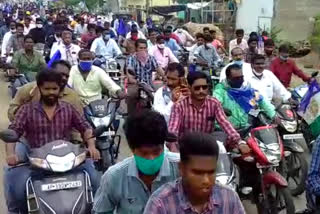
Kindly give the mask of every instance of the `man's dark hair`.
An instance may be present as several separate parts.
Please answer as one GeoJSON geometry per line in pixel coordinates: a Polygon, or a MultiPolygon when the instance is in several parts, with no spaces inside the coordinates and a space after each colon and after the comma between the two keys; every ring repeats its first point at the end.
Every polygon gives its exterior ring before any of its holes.
{"type": "Polygon", "coordinates": [[[208,31],[210,31],[209,27],[204,27],[203,30],[203,32],[208,31]]]}
{"type": "Polygon", "coordinates": [[[286,44],[282,44],[279,48],[279,53],[289,53],[289,46],[286,44]]]}
{"type": "Polygon", "coordinates": [[[249,44],[255,41],[258,42],[258,37],[254,36],[252,36],[248,39],[247,43],[249,44]]]}
{"type": "Polygon", "coordinates": [[[183,66],[179,63],[173,62],[174,63],[169,63],[168,67],[167,68],[167,73],[170,72],[178,71],[178,76],[180,77],[184,77],[185,75],[185,70],[183,66]]]}
{"type": "Polygon", "coordinates": [[[249,38],[254,36],[257,37],[258,37],[258,33],[256,32],[252,32],[249,34],[249,38]]]}
{"type": "Polygon", "coordinates": [[[213,37],[209,34],[205,34],[204,37],[205,42],[212,42],[213,41],[213,37]]]}
{"type": "Polygon", "coordinates": [[[78,54],[79,59],[80,59],[83,53],[91,53],[92,55],[92,52],[88,49],[81,49],[78,54]]]}
{"type": "Polygon", "coordinates": [[[104,29],[102,26],[96,26],[96,33],[101,33],[105,30],[104,29]]]}
{"type": "Polygon", "coordinates": [[[275,44],[273,40],[272,39],[268,39],[264,42],[264,46],[266,47],[270,47],[273,46],[271,47],[275,46],[275,44]]]}
{"type": "Polygon", "coordinates": [[[20,23],[17,23],[16,26],[16,28],[21,27],[19,28],[24,28],[24,25],[20,23]]]}
{"type": "Polygon", "coordinates": [[[192,86],[195,81],[199,79],[206,79],[206,80],[208,84],[208,75],[205,73],[200,71],[198,72],[189,72],[188,76],[187,77],[187,81],[190,86],[192,86]]]}
{"type": "Polygon", "coordinates": [[[164,34],[169,33],[171,34],[172,32],[172,30],[171,30],[167,28],[168,29],[164,29],[163,32],[164,34]]]}
{"type": "Polygon", "coordinates": [[[151,29],[148,29],[148,33],[149,35],[154,32],[158,32],[153,28],[149,28],[151,29]]]}
{"type": "Polygon", "coordinates": [[[146,44],[147,47],[147,40],[143,39],[137,39],[135,43],[135,47],[137,48],[139,44],[146,44]]]}
{"type": "Polygon", "coordinates": [[[56,65],[61,65],[66,66],[70,71],[71,67],[71,66],[69,62],[64,60],[56,60],[58,61],[54,61],[51,65],[51,68],[54,69],[58,66],[56,65]]]}
{"type": "Polygon", "coordinates": [[[41,86],[45,83],[43,82],[54,82],[58,84],[60,87],[62,79],[62,75],[58,72],[53,70],[54,69],[49,68],[45,68],[45,69],[39,72],[38,73],[36,77],[37,85],[37,86],[41,86]]]}
{"type": "Polygon", "coordinates": [[[180,148],[180,156],[181,162],[187,162],[190,158],[190,156],[207,156],[216,157],[216,159],[218,159],[219,153],[219,147],[217,143],[215,138],[211,135],[206,133],[196,132],[188,132],[180,138],[179,142],[180,148]]]}
{"type": "Polygon", "coordinates": [[[165,39],[163,35],[158,35],[156,38],[156,42],[158,42],[162,40],[166,40],[165,39]]]}
{"type": "Polygon", "coordinates": [[[138,33],[138,30],[136,29],[132,29],[131,32],[131,34],[136,33],[138,33]]]}
{"type": "Polygon", "coordinates": [[[91,23],[87,25],[87,29],[90,30],[91,29],[95,29],[96,27],[96,25],[91,23]]]}
{"type": "Polygon", "coordinates": [[[28,36],[27,34],[24,38],[24,42],[26,42],[27,39],[31,39],[34,43],[34,40],[32,36],[28,34],[28,36]]]}
{"type": "Polygon", "coordinates": [[[155,111],[149,109],[145,109],[138,113],[133,115],[129,116],[126,121],[123,128],[130,148],[134,149],[138,148],[142,146],[147,146],[164,145],[165,140],[168,135],[168,131],[166,122],[164,117],[159,113],[155,111]]]}
{"type": "Polygon", "coordinates": [[[230,78],[231,74],[231,71],[234,70],[242,70],[242,67],[240,65],[236,64],[233,64],[229,65],[226,69],[226,77],[229,78],[230,78]]]}
{"type": "Polygon", "coordinates": [[[32,20],[30,16],[26,16],[25,15],[24,20],[28,20],[31,21],[32,20]]]}
{"type": "Polygon", "coordinates": [[[36,21],[37,22],[42,22],[43,24],[43,20],[41,18],[37,18],[36,21]]]}
{"type": "Polygon", "coordinates": [[[244,35],[244,30],[242,29],[237,29],[235,33],[237,35],[242,34],[240,35],[244,35]]]}
{"type": "Polygon", "coordinates": [[[251,62],[253,65],[257,60],[261,60],[261,59],[265,60],[265,57],[263,55],[259,54],[256,54],[252,57],[251,62]]]}
{"type": "Polygon", "coordinates": [[[198,33],[194,36],[196,36],[196,39],[203,38],[204,40],[204,34],[200,33],[198,33]]]}

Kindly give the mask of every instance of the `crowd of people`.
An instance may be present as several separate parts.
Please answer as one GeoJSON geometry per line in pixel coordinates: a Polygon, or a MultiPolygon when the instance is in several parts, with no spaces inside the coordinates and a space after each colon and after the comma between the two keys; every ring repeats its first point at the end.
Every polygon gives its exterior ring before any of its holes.
{"type": "MultiPolygon", "coordinates": [[[[277,52],[274,42],[266,34],[250,33],[248,40],[244,40],[245,32],[241,29],[236,30],[234,40],[229,41],[229,53],[224,42],[216,39],[216,31],[207,27],[193,36],[184,26],[165,26],[160,29],[153,24],[151,19],[137,23],[133,17],[128,18],[114,15],[112,20],[104,21],[101,16],[86,13],[71,15],[66,11],[49,10],[41,17],[37,8],[32,10],[2,11],[0,26],[1,53],[2,59],[15,68],[17,73],[24,74],[30,83],[23,85],[15,83],[19,89],[10,103],[8,114],[11,123],[9,127],[22,137],[24,142],[6,143],[7,164],[12,167],[27,159],[28,152],[54,140],[63,139],[86,142],[92,160],[97,160],[101,157],[95,146],[92,128],[83,116],[83,107],[89,103],[103,98],[103,90],[107,90],[109,95],[126,99],[128,114],[124,127],[126,138],[133,155],[109,168],[100,179],[91,160],[87,160],[82,167],[89,173],[95,196],[93,210],[95,214],[110,213],[154,214],[171,213],[211,213],[237,214],[246,213],[236,192],[215,182],[215,175],[219,153],[219,147],[214,137],[209,134],[217,130],[222,130],[228,136],[224,146],[229,150],[238,149],[241,154],[246,155],[250,152],[250,148],[236,130],[248,126],[249,116],[260,110],[276,123],[279,119],[276,115],[274,101],[296,103],[289,90],[292,74],[296,75],[306,82],[310,82],[312,78],[302,72],[289,56],[289,47],[284,44],[279,47],[277,52]],[[153,108],[137,112],[138,92],[138,84],[143,82],[153,87],[154,73],[165,83],[155,92],[153,108]],[[113,59],[120,56],[125,56],[126,89],[116,84],[100,66],[101,62],[113,59]],[[195,64],[195,70],[182,64],[179,56],[182,49],[189,49],[189,64],[195,64]],[[220,82],[212,88],[210,69],[217,70],[221,67],[220,82]],[[169,132],[177,137],[177,142],[166,142],[169,132]],[[229,63],[224,67],[222,55],[229,55],[229,63]]],[[[25,182],[35,171],[26,166],[6,168],[4,177],[6,201],[9,213],[26,213],[25,182]]],[[[308,180],[308,192],[314,196],[320,195],[319,162],[314,152],[308,180]]],[[[315,152],[320,149],[320,140],[315,143],[315,152]]]]}

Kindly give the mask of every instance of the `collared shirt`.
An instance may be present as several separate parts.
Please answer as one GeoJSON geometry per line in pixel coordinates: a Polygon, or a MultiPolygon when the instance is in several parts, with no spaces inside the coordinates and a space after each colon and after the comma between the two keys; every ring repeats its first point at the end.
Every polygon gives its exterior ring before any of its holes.
{"type": "Polygon", "coordinates": [[[171,99],[171,93],[170,89],[166,86],[165,86],[160,88],[155,92],[154,97],[154,102],[153,106],[154,110],[159,112],[160,113],[164,116],[167,123],[168,125],[170,117],[172,108],[174,103],[173,102],[171,99]],[[163,92],[165,92],[166,90],[167,94],[163,92]]]}
{"type": "Polygon", "coordinates": [[[126,53],[130,54],[134,54],[136,51],[136,47],[135,45],[136,41],[135,41],[130,38],[129,39],[125,39],[125,40],[122,45],[125,49],[126,53]]]}
{"type": "Polygon", "coordinates": [[[154,193],[153,193],[148,202],[145,209],[144,214],[209,214],[245,214],[245,211],[239,197],[237,193],[225,186],[217,184],[212,188],[212,192],[206,208],[200,213],[193,207],[191,203],[188,199],[183,188],[182,183],[182,179],[177,179],[176,181],[165,184],[154,193]]]}
{"type": "MultiPolygon", "coordinates": [[[[138,33],[138,39],[146,39],[145,35],[143,34],[144,33],[139,30],[138,33]]],[[[126,40],[127,39],[131,38],[131,32],[128,32],[126,36],[126,40]]]]}
{"type": "Polygon", "coordinates": [[[148,40],[147,41],[148,51],[150,51],[152,47],[156,46],[156,42],[155,44],[152,43],[150,39],[148,40]]]}
{"type": "Polygon", "coordinates": [[[154,46],[149,52],[150,55],[153,56],[154,56],[160,67],[165,68],[167,68],[168,64],[174,62],[179,63],[179,61],[172,52],[169,48],[165,47],[163,50],[163,52],[161,52],[157,46],[154,46]]]}
{"type": "Polygon", "coordinates": [[[287,89],[290,85],[292,74],[294,74],[301,78],[302,80],[306,82],[310,80],[310,78],[299,69],[296,64],[293,60],[289,59],[285,62],[284,62],[278,57],[275,59],[274,59],[271,65],[271,70],[280,81],[287,89]]]}
{"type": "Polygon", "coordinates": [[[315,142],[313,146],[312,152],[312,156],[309,170],[307,180],[307,191],[314,195],[320,195],[320,135],[315,142]]]}
{"type": "Polygon", "coordinates": [[[178,163],[180,158],[178,153],[165,152],[164,160],[159,173],[155,180],[153,182],[150,191],[139,177],[134,157],[130,157],[113,166],[112,165],[102,177],[100,186],[95,196],[93,209],[95,214],[115,213],[124,214],[142,214],[146,204],[151,194],[164,184],[179,178],[178,163]]]}
{"type": "Polygon", "coordinates": [[[272,72],[268,70],[264,70],[261,78],[259,78],[252,72],[250,81],[248,80],[251,86],[255,89],[260,92],[260,93],[264,98],[270,102],[275,98],[281,98],[281,101],[286,101],[291,97],[291,93],[286,89],[278,79],[272,72]]]}
{"type": "Polygon", "coordinates": [[[127,69],[129,69],[135,72],[135,78],[140,82],[144,82],[148,84],[149,85],[151,85],[152,81],[152,72],[157,70],[158,68],[158,64],[156,60],[153,56],[148,56],[148,60],[146,64],[144,65],[139,61],[135,55],[131,55],[127,60],[127,69]]]}
{"type": "Polygon", "coordinates": [[[45,144],[55,140],[70,140],[71,136],[71,132],[72,128],[76,128],[79,132],[83,134],[86,130],[91,129],[90,125],[87,122],[84,117],[81,116],[78,111],[73,108],[71,104],[61,101],[59,101],[54,114],[53,118],[50,120],[47,115],[44,111],[40,102],[34,102],[23,105],[18,111],[14,120],[8,128],[17,132],[20,136],[24,135],[27,141],[31,148],[36,148],[40,147],[45,144]]]}
{"type": "Polygon", "coordinates": [[[189,41],[193,42],[194,40],[194,39],[187,31],[182,29],[180,33],[179,30],[177,30],[174,32],[179,38],[181,42],[184,46],[186,45],[187,41],[189,41]]]}
{"type": "Polygon", "coordinates": [[[165,42],[165,46],[171,49],[172,52],[176,55],[177,55],[177,51],[179,51],[181,49],[177,42],[173,39],[171,38],[167,41],[166,39],[165,42]]]}
{"type": "MultiPolygon", "coordinates": [[[[242,71],[244,78],[245,81],[249,82],[251,78],[252,74],[252,68],[251,64],[244,62],[243,61],[242,67],[242,71]]],[[[232,62],[228,64],[221,70],[220,77],[220,82],[224,81],[226,78],[226,68],[235,62],[232,62]]]]}
{"type": "Polygon", "coordinates": [[[109,59],[113,58],[122,54],[122,53],[116,41],[110,38],[106,43],[101,36],[100,38],[95,39],[92,44],[91,47],[90,51],[94,52],[96,55],[96,56],[100,55],[104,57],[105,59],[109,59]]]}
{"type": "Polygon", "coordinates": [[[170,118],[168,130],[172,133],[179,137],[185,133],[189,131],[198,131],[206,133],[212,133],[214,126],[215,119],[223,130],[223,131],[227,133],[229,141],[228,143],[232,143],[234,144],[229,146],[231,147],[240,140],[240,136],[233,127],[231,123],[228,121],[220,102],[215,98],[208,96],[200,108],[198,108],[192,104],[191,97],[187,97],[180,101],[174,104],[170,118]],[[213,118],[213,120],[208,120],[208,118],[213,118]]]}
{"type": "Polygon", "coordinates": [[[248,47],[247,41],[243,39],[242,38],[242,42],[239,44],[237,43],[237,39],[233,39],[235,40],[231,40],[229,44],[229,54],[230,58],[232,56],[231,52],[234,48],[238,47],[242,49],[243,51],[247,49],[248,47]]]}
{"type": "Polygon", "coordinates": [[[210,44],[206,44],[208,45],[202,45],[197,48],[194,52],[194,55],[195,57],[200,59],[203,60],[208,63],[209,66],[217,66],[217,63],[221,61],[221,59],[217,52],[215,47],[210,44]]]}
{"type": "Polygon", "coordinates": [[[74,31],[76,35],[80,35],[80,36],[86,33],[87,33],[87,24],[81,25],[82,24],[77,24],[74,31]]]}
{"type": "Polygon", "coordinates": [[[87,34],[83,34],[81,37],[81,43],[82,41],[85,45],[86,43],[87,48],[90,48],[90,44],[98,37],[94,34],[86,33],[87,34]]]}
{"type": "Polygon", "coordinates": [[[82,74],[81,74],[77,65],[76,65],[71,68],[70,75],[68,81],[68,85],[76,91],[80,97],[80,98],[85,105],[91,102],[102,98],[102,90],[103,88],[107,89],[110,95],[115,95],[117,91],[121,89],[108,75],[105,71],[100,68],[96,66],[92,66],[92,68],[85,80],[82,74]]]}
{"type": "Polygon", "coordinates": [[[245,62],[249,63],[251,64],[253,56],[257,54],[258,54],[258,50],[256,48],[254,52],[253,52],[248,48],[244,50],[244,58],[245,62]]]}
{"type": "Polygon", "coordinates": [[[78,52],[79,52],[81,48],[78,45],[72,44],[68,47],[62,42],[56,42],[52,47],[50,54],[50,58],[52,58],[55,53],[59,50],[61,54],[61,60],[65,60],[69,62],[72,65],[77,65],[78,63],[78,52]]]}
{"type": "Polygon", "coordinates": [[[46,66],[46,64],[42,55],[35,51],[32,52],[34,53],[30,56],[26,54],[25,49],[18,50],[20,51],[15,52],[12,60],[12,64],[13,64],[15,68],[17,68],[20,73],[27,74],[31,72],[36,73],[46,66]]]}
{"type": "Polygon", "coordinates": [[[15,52],[19,50],[24,48],[24,38],[23,34],[22,36],[17,36],[19,35],[15,34],[11,36],[8,42],[6,52],[9,53],[10,53],[12,49],[14,53],[15,52]]]}

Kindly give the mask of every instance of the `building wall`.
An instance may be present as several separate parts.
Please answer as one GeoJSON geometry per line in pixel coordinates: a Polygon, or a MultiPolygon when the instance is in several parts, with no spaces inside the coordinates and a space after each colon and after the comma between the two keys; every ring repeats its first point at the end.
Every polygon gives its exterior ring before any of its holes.
{"type": "Polygon", "coordinates": [[[313,29],[313,22],[309,20],[314,16],[320,13],[320,0],[276,0],[275,5],[275,14],[272,25],[283,30],[279,35],[280,38],[291,41],[303,40],[308,38],[311,34],[313,29]]]}
{"type": "Polygon", "coordinates": [[[273,14],[274,0],[242,0],[240,4],[238,4],[237,19],[236,24],[236,28],[240,28],[244,29],[245,33],[248,34],[253,31],[259,31],[259,27],[263,30],[269,30],[271,29],[271,25],[273,14]]]}

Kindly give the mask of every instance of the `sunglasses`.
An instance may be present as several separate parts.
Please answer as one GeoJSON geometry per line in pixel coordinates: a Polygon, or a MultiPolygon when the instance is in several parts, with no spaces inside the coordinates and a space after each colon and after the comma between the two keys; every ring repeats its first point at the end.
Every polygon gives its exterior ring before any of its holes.
{"type": "Polygon", "coordinates": [[[202,90],[207,90],[208,89],[208,85],[198,85],[200,86],[195,86],[193,87],[195,91],[199,91],[202,87],[202,90]]]}

